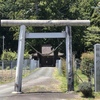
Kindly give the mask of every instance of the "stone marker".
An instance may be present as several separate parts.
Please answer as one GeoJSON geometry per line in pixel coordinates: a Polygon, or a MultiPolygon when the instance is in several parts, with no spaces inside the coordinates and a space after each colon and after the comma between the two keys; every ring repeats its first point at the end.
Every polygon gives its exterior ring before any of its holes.
{"type": "Polygon", "coordinates": [[[95,44],[94,47],[94,72],[95,86],[95,92],[99,92],[100,90],[100,44],[95,44]]]}

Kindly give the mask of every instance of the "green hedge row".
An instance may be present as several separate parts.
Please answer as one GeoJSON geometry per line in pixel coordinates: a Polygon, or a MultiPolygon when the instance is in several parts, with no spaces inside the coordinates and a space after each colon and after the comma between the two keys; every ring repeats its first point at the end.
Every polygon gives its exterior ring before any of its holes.
{"type": "MultiPolygon", "coordinates": [[[[8,60],[8,61],[12,60],[16,60],[17,58],[17,53],[16,52],[12,52],[11,50],[7,51],[3,51],[3,54],[1,56],[1,60],[8,60]]],[[[24,59],[29,59],[29,55],[30,56],[27,51],[24,55],[24,59]]]]}

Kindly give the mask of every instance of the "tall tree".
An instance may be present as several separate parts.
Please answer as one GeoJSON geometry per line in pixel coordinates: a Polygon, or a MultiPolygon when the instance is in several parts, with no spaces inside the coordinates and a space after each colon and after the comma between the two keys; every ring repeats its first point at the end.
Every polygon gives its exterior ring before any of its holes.
{"type": "MultiPolygon", "coordinates": [[[[70,8],[70,19],[83,20],[90,20],[90,19],[92,12],[92,8],[90,8],[94,5],[94,1],[92,0],[77,0],[75,1],[74,1],[70,8]]],[[[87,27],[83,26],[85,27],[72,27],[73,39],[73,51],[76,51],[77,53],[77,57],[80,57],[81,53],[84,52],[85,45],[84,44],[84,33],[85,35],[84,31],[85,31],[87,27]]]]}
{"type": "Polygon", "coordinates": [[[94,45],[94,44],[99,43],[100,43],[100,2],[98,2],[96,7],[94,7],[94,11],[91,17],[91,26],[87,28],[87,31],[85,32],[84,41],[85,46],[86,50],[93,51],[94,45]]]}
{"type": "MultiPolygon", "coordinates": [[[[52,19],[50,20],[55,19],[90,19],[91,16],[93,12],[93,9],[91,8],[94,4],[94,0],[0,0],[0,18],[5,19],[52,19]]],[[[83,52],[85,47],[84,42],[84,34],[85,34],[83,30],[86,30],[87,27],[72,27],[73,39],[73,51],[81,52],[78,54],[80,55],[82,51],[83,52]]],[[[35,39],[30,40],[26,40],[30,42],[32,46],[37,47],[35,48],[39,49],[37,45],[41,45],[40,46],[45,43],[50,43],[55,47],[59,44],[61,40],[59,39],[40,39],[42,40],[35,39]]],[[[65,27],[41,27],[43,28],[35,27],[29,27],[28,26],[27,31],[36,32],[45,32],[50,31],[48,32],[55,31],[60,31],[65,30],[65,27]]],[[[9,28],[5,31],[8,31],[13,34],[11,35],[8,36],[8,37],[16,39],[18,38],[19,30],[17,27],[12,27],[10,28],[9,28]]],[[[64,45],[63,46],[61,49],[61,51],[65,52],[64,49],[65,48],[64,45]]],[[[27,48],[26,46],[27,50],[31,49],[28,45],[27,48]]],[[[4,33],[0,32],[0,36],[2,36],[2,34],[4,33]]],[[[11,45],[12,45],[13,41],[12,43],[8,43],[11,45]]],[[[6,34],[8,34],[7,32],[6,34]]],[[[3,32],[3,29],[2,30],[3,32]]]]}

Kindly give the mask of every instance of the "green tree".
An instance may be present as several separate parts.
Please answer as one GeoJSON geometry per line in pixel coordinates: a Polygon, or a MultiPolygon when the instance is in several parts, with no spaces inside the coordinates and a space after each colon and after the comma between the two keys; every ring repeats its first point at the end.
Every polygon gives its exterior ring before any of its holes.
{"type": "MultiPolygon", "coordinates": [[[[11,31],[9,27],[0,27],[0,37],[5,36],[5,44],[4,45],[5,49],[8,49],[6,50],[11,49],[13,51],[17,49],[17,46],[16,48],[17,44],[17,41],[14,41],[13,38],[14,31],[12,29],[11,31]]],[[[13,11],[13,7],[12,9],[13,6],[11,2],[11,0],[6,0],[8,1],[4,0],[0,0],[0,19],[7,19],[11,18],[9,17],[14,15],[8,15],[11,14],[9,13],[13,11]]],[[[2,52],[1,53],[2,50],[2,44],[0,47],[0,55],[2,52]]],[[[2,43],[2,39],[0,39],[1,42],[0,43],[2,43]]]]}
{"type": "MultiPolygon", "coordinates": [[[[74,19],[78,20],[82,19],[85,20],[88,19],[89,21],[92,13],[92,8],[90,8],[94,5],[94,1],[92,0],[76,0],[78,1],[74,1],[71,6],[69,10],[70,12],[70,19],[74,19]]],[[[85,48],[84,42],[84,38],[85,32],[83,31],[85,31],[87,27],[85,26],[83,27],[72,27],[73,42],[73,51],[77,51],[77,52],[76,56],[79,57],[81,56],[82,52],[84,52],[85,48]]]]}
{"type": "Polygon", "coordinates": [[[99,1],[96,7],[94,7],[94,11],[91,17],[91,22],[94,26],[99,27],[100,30],[100,3],[99,1]]]}
{"type": "Polygon", "coordinates": [[[100,8],[100,3],[98,3],[96,8],[95,8],[93,13],[91,17],[91,26],[87,28],[87,32],[86,30],[84,38],[84,43],[86,51],[89,50],[89,51],[93,51],[94,47],[94,44],[99,43],[100,43],[100,12],[99,14],[100,8]]]}
{"type": "MultiPolygon", "coordinates": [[[[91,16],[93,12],[93,9],[90,7],[94,6],[94,0],[58,0],[0,0],[0,18],[3,19],[52,19],[50,20],[55,19],[90,19],[91,16]]],[[[73,51],[77,51],[79,54],[77,55],[81,55],[82,51],[83,52],[86,45],[84,43],[85,38],[84,35],[86,35],[84,31],[88,27],[72,27],[73,41],[73,51]]],[[[13,40],[14,39],[18,39],[19,31],[18,27],[12,27],[8,28],[1,28],[2,31],[0,31],[0,37],[3,33],[4,35],[4,30],[6,30],[5,33],[5,37],[12,39],[12,40],[13,41],[9,43],[9,42],[8,41],[12,41],[11,40],[6,41],[10,44],[9,45],[9,47],[7,43],[7,48],[7,49],[11,47],[13,50],[17,50],[17,42],[15,46],[13,40]],[[13,45],[14,47],[14,49],[12,47],[13,45]],[[11,35],[8,34],[11,33],[11,35]]],[[[46,43],[51,44],[52,44],[54,48],[60,43],[61,39],[34,39],[30,40],[26,40],[31,43],[31,45],[35,47],[38,50],[40,50],[40,46],[46,43]]],[[[28,26],[27,31],[32,32],[45,32],[50,31],[48,32],[55,31],[61,31],[65,30],[65,27],[40,27],[42,28],[36,27],[29,27],[28,26]]],[[[65,44],[63,44],[62,48],[59,49],[64,52],[65,52],[65,44]]],[[[28,46],[26,46],[27,51],[32,51],[32,49],[28,46]]],[[[93,24],[95,22],[94,20],[93,24]]],[[[100,0],[96,0],[98,1],[100,0]]]]}

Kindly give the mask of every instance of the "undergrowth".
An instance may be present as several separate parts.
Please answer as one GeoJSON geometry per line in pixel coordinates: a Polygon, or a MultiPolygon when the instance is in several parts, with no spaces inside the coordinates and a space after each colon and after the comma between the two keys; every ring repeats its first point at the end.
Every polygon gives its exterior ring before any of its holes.
{"type": "Polygon", "coordinates": [[[55,74],[53,74],[56,79],[59,80],[61,84],[60,84],[59,88],[60,88],[62,92],[66,92],[67,90],[67,82],[66,77],[63,76],[65,75],[60,75],[57,68],[55,68],[54,73],[55,74]]]}

